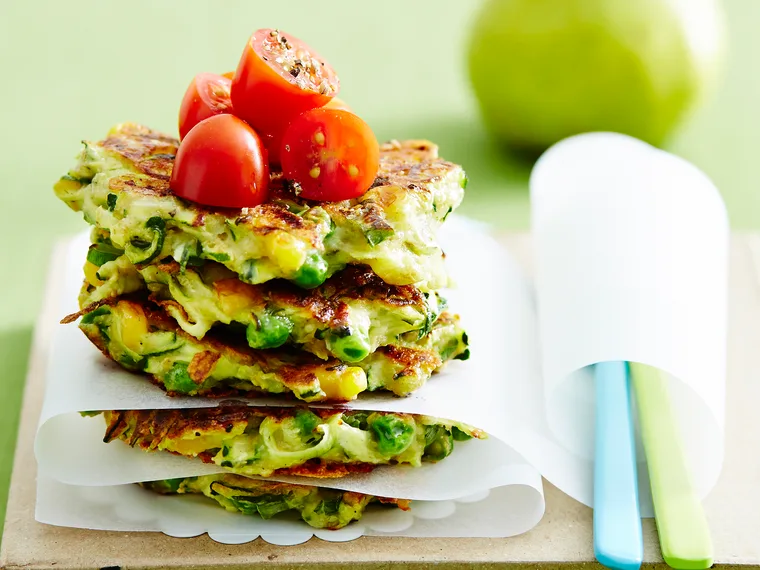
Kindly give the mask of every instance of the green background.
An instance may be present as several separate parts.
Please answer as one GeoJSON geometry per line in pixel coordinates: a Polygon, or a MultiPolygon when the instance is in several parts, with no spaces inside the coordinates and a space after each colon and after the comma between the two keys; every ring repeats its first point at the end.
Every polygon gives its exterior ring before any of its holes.
{"type": "MultiPolygon", "coordinates": [[[[256,27],[279,27],[307,41],[332,63],[341,76],[343,98],[372,125],[379,139],[418,137],[437,141],[445,158],[463,164],[471,177],[462,211],[506,229],[525,229],[528,225],[527,177],[531,165],[503,155],[487,139],[477,115],[464,70],[464,50],[469,24],[480,2],[460,0],[222,1],[57,1],[5,0],[0,6],[0,172],[2,176],[0,238],[0,362],[4,373],[0,378],[0,518],[4,514],[21,394],[33,324],[39,309],[52,240],[85,229],[81,218],[53,197],[51,184],[71,166],[82,138],[100,139],[112,124],[130,120],[175,133],[178,105],[191,76],[200,71],[222,72],[234,69],[247,38],[256,27]]],[[[711,176],[725,197],[734,229],[760,228],[759,156],[760,142],[760,75],[758,67],[760,0],[727,0],[729,52],[722,81],[710,100],[673,139],[668,148],[693,162],[711,176]]],[[[33,462],[32,450],[24,449],[18,457],[33,462]]]]}

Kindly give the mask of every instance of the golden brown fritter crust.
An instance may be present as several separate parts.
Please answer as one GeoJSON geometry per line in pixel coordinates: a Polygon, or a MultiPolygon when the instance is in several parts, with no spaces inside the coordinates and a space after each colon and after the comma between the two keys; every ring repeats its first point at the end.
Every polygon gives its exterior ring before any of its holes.
{"type": "Polygon", "coordinates": [[[123,129],[119,132],[113,132],[103,141],[99,144],[104,148],[122,157],[123,160],[132,163],[138,171],[153,177],[169,181],[173,163],[178,147],[178,141],[174,138],[140,125],[130,123],[122,125],[123,129]]]}
{"type": "Polygon", "coordinates": [[[403,375],[410,375],[414,374],[416,370],[427,369],[435,369],[441,366],[443,362],[437,353],[426,351],[421,351],[397,345],[390,345],[381,347],[376,350],[387,358],[403,366],[403,375]]]}
{"type": "MultiPolygon", "coordinates": [[[[112,305],[118,302],[118,297],[111,297],[89,304],[79,311],[65,316],[60,320],[60,324],[69,324],[75,321],[81,317],[93,311],[102,306],[112,305]]],[[[85,279],[84,285],[85,287],[89,284],[85,279]]]]}
{"type": "Polygon", "coordinates": [[[275,471],[275,475],[282,475],[301,476],[315,478],[339,478],[354,474],[369,473],[377,466],[369,463],[349,463],[345,464],[327,463],[323,462],[318,459],[314,459],[300,465],[285,469],[279,469],[275,471]]]}

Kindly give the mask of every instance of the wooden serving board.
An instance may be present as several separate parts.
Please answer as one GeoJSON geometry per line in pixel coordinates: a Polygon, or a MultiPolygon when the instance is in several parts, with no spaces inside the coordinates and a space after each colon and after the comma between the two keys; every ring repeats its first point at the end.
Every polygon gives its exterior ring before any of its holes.
{"type": "MultiPolygon", "coordinates": [[[[0,569],[149,569],[168,568],[283,569],[287,568],[382,569],[390,567],[420,569],[429,567],[490,569],[499,567],[550,568],[596,564],[592,547],[592,511],[545,483],[547,512],[538,526],[524,535],[507,539],[429,539],[365,537],[342,544],[313,539],[298,546],[280,547],[259,540],[241,545],[223,545],[204,536],[179,540],[159,533],[121,533],[59,528],[38,524],[34,519],[36,465],[33,454],[33,443],[43,396],[43,368],[49,339],[38,329],[32,349],[0,557],[0,569]]],[[[731,249],[728,370],[725,461],[720,482],[704,503],[714,540],[716,566],[760,568],[760,385],[760,234],[734,234],[731,249]]],[[[530,270],[530,237],[526,234],[507,234],[502,237],[503,244],[530,270]]],[[[644,522],[645,564],[663,566],[653,520],[644,522]]]]}

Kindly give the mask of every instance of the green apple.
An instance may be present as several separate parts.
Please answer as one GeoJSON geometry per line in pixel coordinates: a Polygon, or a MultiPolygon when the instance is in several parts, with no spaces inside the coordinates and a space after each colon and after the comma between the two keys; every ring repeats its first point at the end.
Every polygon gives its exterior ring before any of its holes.
{"type": "Polygon", "coordinates": [[[537,152],[570,135],[591,131],[617,131],[660,146],[674,128],[702,98],[713,82],[723,51],[723,14],[718,0],[486,0],[474,23],[468,50],[468,64],[470,79],[489,130],[510,147],[537,152]]]}

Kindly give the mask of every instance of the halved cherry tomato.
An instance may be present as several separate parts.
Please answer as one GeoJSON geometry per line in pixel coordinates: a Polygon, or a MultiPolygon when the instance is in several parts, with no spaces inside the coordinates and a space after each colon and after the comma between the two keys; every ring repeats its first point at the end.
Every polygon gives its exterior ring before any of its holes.
{"type": "Polygon", "coordinates": [[[283,171],[286,177],[298,183],[301,189],[300,196],[309,199],[324,201],[337,201],[358,197],[365,193],[375,179],[379,165],[379,145],[370,127],[361,119],[352,113],[336,109],[320,108],[306,112],[294,119],[284,134],[280,154],[283,171]]]}
{"type": "Polygon", "coordinates": [[[192,128],[181,143],[177,152],[170,183],[171,189],[177,196],[209,206],[232,208],[252,207],[262,203],[268,198],[269,172],[266,152],[256,132],[240,118],[229,114],[221,114],[205,119],[192,128]]]}
{"type": "MultiPolygon", "coordinates": [[[[282,138],[293,117],[290,121],[268,132],[259,132],[265,146],[268,152],[270,165],[275,166],[280,166],[280,153],[282,145],[282,138]]],[[[323,107],[331,109],[341,109],[349,112],[353,112],[349,106],[342,100],[335,96],[323,107]]]]}
{"type": "Polygon", "coordinates": [[[325,105],[339,90],[339,80],[331,66],[306,44],[291,35],[270,29],[260,29],[253,34],[246,45],[232,81],[231,96],[236,115],[245,120],[259,132],[275,133],[282,129],[298,114],[325,105]]]}
{"type": "Polygon", "coordinates": [[[323,107],[333,109],[341,109],[353,113],[353,111],[347,103],[338,97],[333,98],[323,107]]]}
{"type": "Polygon", "coordinates": [[[194,77],[185,94],[179,111],[179,127],[180,139],[183,139],[190,130],[201,121],[214,115],[232,112],[232,105],[230,97],[231,80],[220,75],[209,73],[200,73],[194,77]]]}

